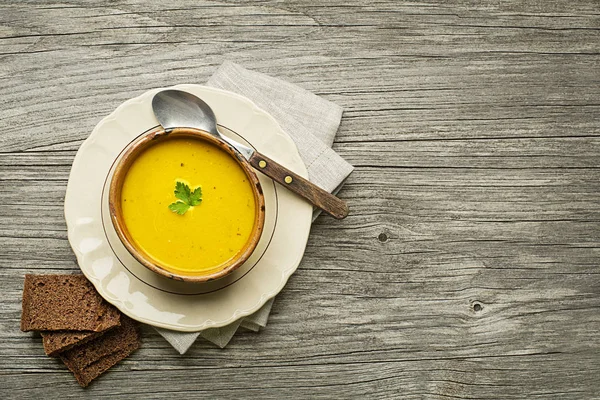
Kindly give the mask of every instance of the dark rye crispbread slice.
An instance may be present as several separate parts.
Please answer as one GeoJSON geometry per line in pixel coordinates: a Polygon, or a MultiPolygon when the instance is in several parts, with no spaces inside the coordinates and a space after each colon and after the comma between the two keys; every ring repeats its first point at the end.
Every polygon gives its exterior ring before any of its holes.
{"type": "Polygon", "coordinates": [[[21,330],[26,331],[36,330],[41,331],[59,331],[68,330],[102,332],[115,325],[115,319],[119,319],[119,312],[101,298],[93,286],[83,275],[29,275],[25,276],[22,307],[21,330]]]}
{"type": "Polygon", "coordinates": [[[75,347],[60,354],[61,359],[67,364],[75,368],[80,369],[96,361],[100,358],[116,352],[129,343],[139,342],[139,334],[136,322],[124,315],[121,316],[121,325],[105,333],[96,339],[82,345],[75,347]]]}
{"type": "Polygon", "coordinates": [[[76,372],[74,370],[73,372],[78,383],[83,387],[88,386],[90,382],[128,356],[133,352],[139,348],[139,344],[132,343],[125,348],[109,355],[105,356],[76,372]]]}
{"type": "Polygon", "coordinates": [[[71,370],[82,387],[87,386],[91,381],[137,349],[140,345],[140,336],[137,325],[134,321],[123,315],[121,318],[121,325],[105,333],[101,336],[93,340],[59,354],[59,356],[66,366],[71,370]]]}
{"type": "Polygon", "coordinates": [[[70,349],[75,346],[81,345],[102,335],[105,332],[81,331],[49,331],[40,333],[43,339],[43,344],[45,352],[48,356],[55,357],[62,352],[70,349]]]}
{"type": "Polygon", "coordinates": [[[85,343],[98,337],[108,330],[120,325],[120,314],[114,307],[110,306],[107,310],[110,312],[105,312],[101,318],[103,319],[102,325],[107,329],[101,332],[85,331],[42,331],[41,334],[43,341],[44,349],[47,355],[54,357],[60,353],[78,345],[85,343]]]}

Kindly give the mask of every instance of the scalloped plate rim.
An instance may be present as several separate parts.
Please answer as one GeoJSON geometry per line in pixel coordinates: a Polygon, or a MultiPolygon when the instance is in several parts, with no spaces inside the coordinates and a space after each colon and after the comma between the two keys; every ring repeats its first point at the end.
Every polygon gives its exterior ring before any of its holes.
{"type": "Polygon", "coordinates": [[[80,160],[79,154],[83,151],[88,151],[96,140],[95,135],[109,122],[116,119],[120,113],[125,112],[126,108],[135,103],[142,103],[145,97],[160,90],[173,89],[199,88],[223,94],[227,96],[234,97],[246,104],[254,113],[267,118],[273,125],[277,127],[276,131],[279,137],[287,142],[290,148],[285,150],[294,152],[293,156],[300,161],[293,171],[306,178],[308,173],[304,164],[301,160],[298,150],[294,142],[281,128],[274,118],[245,97],[231,92],[216,88],[192,84],[180,84],[170,87],[150,89],[138,96],[122,103],[108,115],[101,119],[79,148],[73,162],[69,177],[65,198],[64,212],[67,225],[68,239],[77,259],[79,267],[83,273],[92,283],[103,297],[125,314],[134,319],[153,326],[185,332],[194,332],[209,328],[215,328],[225,326],[243,317],[250,315],[258,310],[270,299],[277,295],[283,288],[300,263],[304,253],[310,231],[310,222],[305,237],[298,238],[303,242],[302,251],[292,260],[287,262],[291,266],[281,271],[280,282],[273,290],[265,291],[258,296],[256,303],[251,306],[235,309],[230,317],[219,321],[207,320],[202,324],[191,326],[150,320],[140,317],[124,306],[123,302],[117,298],[112,297],[103,289],[101,280],[94,277],[81,266],[84,255],[74,245],[75,225],[69,222],[69,204],[70,194],[73,190],[71,177],[80,160]]]}

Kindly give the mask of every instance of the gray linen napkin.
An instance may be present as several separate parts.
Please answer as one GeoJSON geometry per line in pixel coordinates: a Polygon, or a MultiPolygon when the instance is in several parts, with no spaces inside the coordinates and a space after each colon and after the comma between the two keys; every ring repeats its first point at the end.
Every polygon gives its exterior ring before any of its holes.
{"type": "MultiPolygon", "coordinates": [[[[207,85],[236,93],[246,97],[275,118],[284,131],[290,135],[297,145],[300,155],[307,167],[310,181],[331,192],[336,193],[354,168],[331,149],[334,139],[341,121],[342,111],[341,107],[293,84],[256,72],[248,70],[232,62],[226,60],[209,80],[207,85]]],[[[223,349],[227,345],[239,327],[255,331],[266,326],[273,302],[272,298],[258,311],[231,324],[220,328],[212,328],[199,332],[187,333],[158,328],[154,328],[178,351],[183,355],[200,335],[223,349]]],[[[318,211],[313,214],[313,221],[319,215],[318,211]]]]}

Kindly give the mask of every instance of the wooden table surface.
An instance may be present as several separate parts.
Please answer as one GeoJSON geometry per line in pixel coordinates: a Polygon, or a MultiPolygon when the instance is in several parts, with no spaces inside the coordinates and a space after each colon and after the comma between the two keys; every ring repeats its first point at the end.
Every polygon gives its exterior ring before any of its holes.
{"type": "Polygon", "coordinates": [[[117,1],[63,2],[4,0],[0,4],[0,356],[0,398],[137,398],[300,398],[579,399],[600,398],[600,5],[597,0],[567,1],[329,1],[117,1]],[[268,327],[259,333],[242,332],[223,350],[201,340],[183,357],[149,328],[143,330],[144,347],[83,391],[61,363],[44,355],[39,338],[19,330],[24,273],[65,273],[79,270],[67,239],[63,210],[64,195],[71,164],[77,150],[99,120],[124,101],[154,87],[205,81],[225,59],[291,81],[342,106],[345,112],[334,148],[357,168],[339,194],[351,204],[351,215],[341,222],[322,215],[313,226],[303,262],[276,301],[268,327]]]}

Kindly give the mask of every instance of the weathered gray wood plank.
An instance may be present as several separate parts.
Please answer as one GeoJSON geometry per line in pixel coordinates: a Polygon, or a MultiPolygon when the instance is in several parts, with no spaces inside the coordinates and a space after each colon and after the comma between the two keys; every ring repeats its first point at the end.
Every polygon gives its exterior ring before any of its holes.
{"type": "Polygon", "coordinates": [[[353,212],[344,222],[321,216],[314,225],[303,262],[275,303],[270,323],[261,333],[241,333],[224,351],[201,341],[182,357],[149,328],[144,330],[144,347],[85,391],[88,397],[308,398],[583,399],[599,397],[600,381],[600,8],[597,0],[532,2],[518,1],[475,3],[462,0],[421,2],[261,1],[249,3],[222,1],[170,1],[39,2],[6,0],[0,4],[0,189],[0,394],[1,398],[79,398],[84,394],[62,364],[44,356],[39,338],[19,331],[21,289],[24,273],[62,273],[78,269],[69,246],[63,212],[64,193],[73,156],[98,121],[125,100],[156,86],[204,82],[224,59],[297,83],[343,106],[346,112],[334,148],[357,167],[340,195],[349,201],[353,212]]]}

